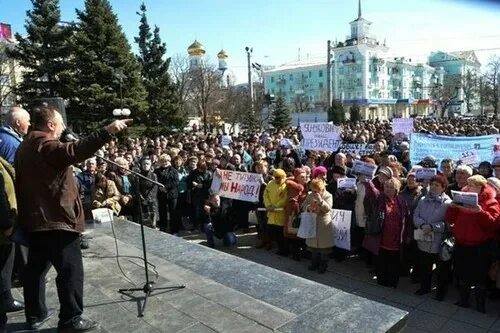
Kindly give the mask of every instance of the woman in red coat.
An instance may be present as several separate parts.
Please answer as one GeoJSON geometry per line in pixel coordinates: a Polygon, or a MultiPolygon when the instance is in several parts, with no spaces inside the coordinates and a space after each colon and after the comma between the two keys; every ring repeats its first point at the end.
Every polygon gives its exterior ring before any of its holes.
{"type": "Polygon", "coordinates": [[[298,168],[293,171],[294,176],[287,179],[286,183],[287,185],[288,201],[285,208],[285,213],[286,215],[284,227],[284,237],[288,240],[290,247],[293,260],[300,260],[300,249],[305,247],[305,241],[297,237],[297,231],[299,230],[292,227],[292,223],[296,215],[300,213],[300,208],[307,195],[307,181],[306,172],[303,168],[298,168]]]}
{"type": "Polygon", "coordinates": [[[445,220],[450,226],[455,239],[454,254],[454,267],[459,280],[460,299],[456,304],[463,307],[469,307],[470,288],[475,285],[476,309],[480,312],[485,312],[486,285],[488,277],[488,270],[492,260],[494,239],[497,228],[497,221],[500,214],[500,208],[495,192],[487,183],[486,179],[480,175],[475,175],[467,179],[467,186],[461,190],[468,192],[478,193],[478,207],[465,207],[453,204],[447,209],[445,220]]]}

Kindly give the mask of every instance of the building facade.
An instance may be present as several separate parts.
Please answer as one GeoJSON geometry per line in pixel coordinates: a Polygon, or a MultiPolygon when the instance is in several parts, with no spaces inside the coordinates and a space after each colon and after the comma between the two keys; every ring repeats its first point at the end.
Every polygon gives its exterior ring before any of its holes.
{"type": "Polygon", "coordinates": [[[7,56],[7,49],[14,47],[15,43],[11,30],[10,25],[4,23],[0,23],[0,110],[2,114],[6,113],[10,107],[16,105],[16,98],[11,89],[17,85],[22,76],[21,68],[15,61],[7,56]]]}
{"type": "MultiPolygon", "coordinates": [[[[389,56],[389,48],[385,42],[380,42],[370,32],[372,23],[362,16],[361,1],[358,2],[358,17],[350,23],[350,34],[342,41],[335,41],[331,50],[333,54],[332,73],[332,97],[341,100],[348,113],[350,106],[359,105],[363,119],[389,119],[395,117],[403,117],[436,115],[436,106],[433,101],[436,97],[436,87],[443,87],[456,72],[460,72],[463,78],[468,69],[477,69],[478,61],[471,51],[459,55],[449,54],[457,59],[454,63],[447,58],[440,59],[441,53],[432,54],[428,63],[412,62],[411,58],[389,56]]],[[[326,61],[303,61],[281,66],[269,71],[264,71],[265,92],[283,97],[294,112],[314,112],[327,111],[327,68],[326,61]],[[304,107],[296,102],[306,100],[310,105],[304,107]]],[[[453,103],[459,104],[462,99],[459,93],[453,103]]]]}

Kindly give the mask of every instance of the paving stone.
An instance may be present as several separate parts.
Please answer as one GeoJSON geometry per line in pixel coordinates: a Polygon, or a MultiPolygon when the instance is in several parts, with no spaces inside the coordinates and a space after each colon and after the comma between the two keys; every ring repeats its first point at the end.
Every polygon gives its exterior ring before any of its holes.
{"type": "Polygon", "coordinates": [[[447,317],[440,316],[419,310],[415,310],[410,313],[408,319],[407,325],[415,327],[434,332],[439,330],[448,321],[447,317]]]}
{"type": "Polygon", "coordinates": [[[244,302],[238,307],[233,310],[247,317],[256,321],[266,327],[273,329],[275,329],[283,325],[296,317],[296,315],[260,301],[251,299],[244,302]]]}
{"type": "Polygon", "coordinates": [[[452,318],[450,319],[469,324],[485,329],[489,329],[497,319],[497,316],[493,316],[488,314],[482,314],[471,309],[458,308],[457,312],[453,314],[452,318]]]}
{"type": "Polygon", "coordinates": [[[424,302],[418,306],[418,309],[423,311],[426,312],[447,317],[451,317],[453,314],[457,312],[458,308],[458,307],[450,305],[450,304],[445,302],[441,302],[431,299],[429,299],[424,302]]]}
{"type": "Polygon", "coordinates": [[[462,322],[454,320],[448,320],[439,332],[448,333],[486,333],[487,331],[486,329],[482,328],[462,322]]]}
{"type": "Polygon", "coordinates": [[[178,332],[181,333],[216,333],[218,332],[200,323],[198,323],[180,331],[178,332]]]}

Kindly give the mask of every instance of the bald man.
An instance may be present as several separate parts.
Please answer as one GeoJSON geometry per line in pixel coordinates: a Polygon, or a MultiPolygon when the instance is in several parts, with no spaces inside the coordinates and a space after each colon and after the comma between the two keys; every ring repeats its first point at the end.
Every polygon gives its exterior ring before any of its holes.
{"type": "Polygon", "coordinates": [[[12,165],[13,165],[16,152],[23,138],[27,134],[30,124],[30,116],[27,111],[19,107],[12,107],[5,117],[4,125],[0,127],[0,155],[12,165]]]}

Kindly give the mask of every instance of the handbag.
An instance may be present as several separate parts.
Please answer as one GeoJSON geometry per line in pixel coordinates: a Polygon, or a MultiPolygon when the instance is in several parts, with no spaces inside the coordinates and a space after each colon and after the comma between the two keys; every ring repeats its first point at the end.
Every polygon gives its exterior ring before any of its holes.
{"type": "Polygon", "coordinates": [[[304,212],[300,214],[300,225],[297,233],[297,237],[305,239],[315,238],[316,236],[316,217],[317,217],[316,213],[304,212]]]}
{"type": "Polygon", "coordinates": [[[450,237],[445,239],[442,243],[441,249],[439,254],[439,258],[443,261],[449,261],[452,257],[455,240],[453,237],[450,237]]]}
{"type": "Polygon", "coordinates": [[[248,223],[251,225],[258,225],[257,212],[254,210],[250,210],[248,214],[248,223]]]}
{"type": "Polygon", "coordinates": [[[415,229],[414,232],[414,238],[416,241],[431,242],[433,241],[434,237],[434,232],[431,232],[427,234],[424,233],[422,229],[415,229]]]}

